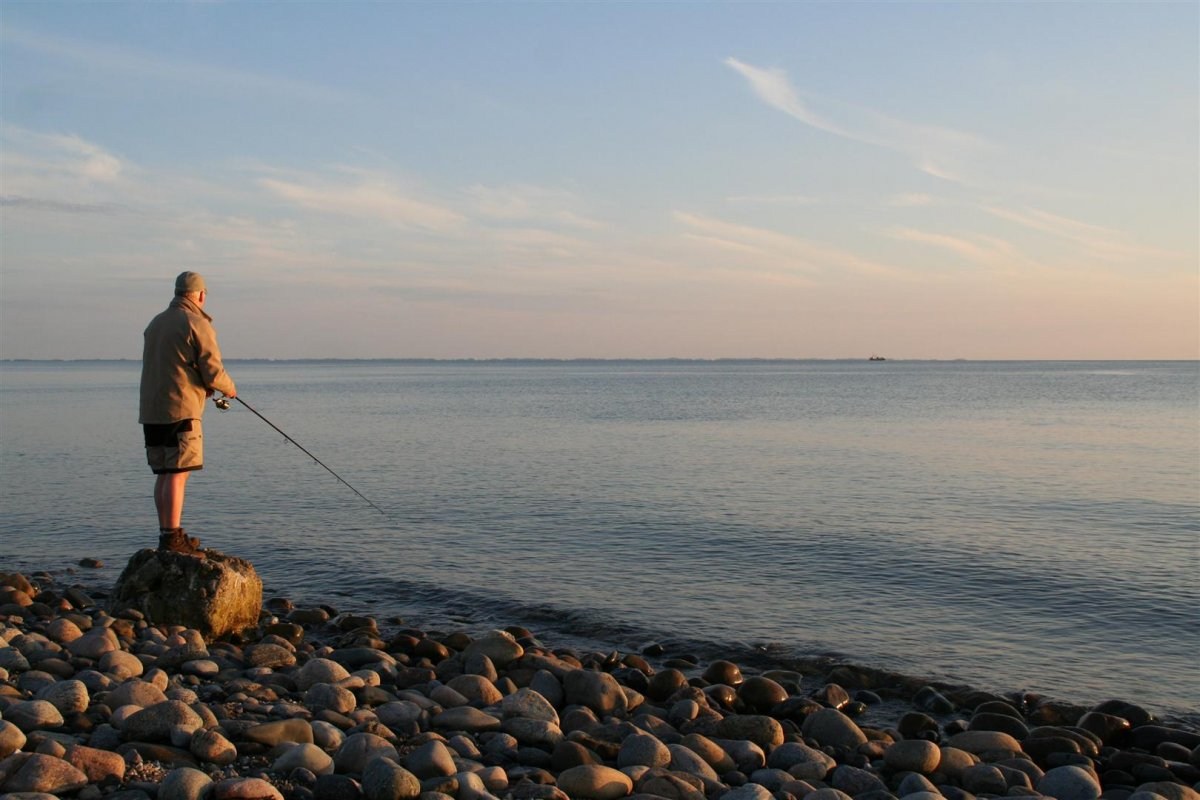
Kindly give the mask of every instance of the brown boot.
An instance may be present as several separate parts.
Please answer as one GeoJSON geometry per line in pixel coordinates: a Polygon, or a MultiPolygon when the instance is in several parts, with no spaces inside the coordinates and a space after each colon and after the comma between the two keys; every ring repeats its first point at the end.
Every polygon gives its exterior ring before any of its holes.
{"type": "Polygon", "coordinates": [[[160,533],[159,550],[189,554],[196,553],[199,549],[199,540],[195,537],[187,536],[183,528],[178,528],[160,533]]]}

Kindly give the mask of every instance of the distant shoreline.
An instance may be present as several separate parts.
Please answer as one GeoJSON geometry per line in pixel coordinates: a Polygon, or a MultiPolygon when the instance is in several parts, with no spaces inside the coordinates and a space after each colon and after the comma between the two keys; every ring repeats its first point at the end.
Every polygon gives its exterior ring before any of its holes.
{"type": "MultiPolygon", "coordinates": [[[[872,361],[868,357],[808,358],[732,357],[726,358],[583,358],[436,358],[383,357],[379,358],[227,358],[225,363],[236,364],[385,364],[408,365],[598,365],[621,364],[666,365],[709,364],[843,364],[870,363],[874,365],[899,363],[958,364],[964,363],[993,364],[1089,364],[1122,363],[1138,364],[1153,363],[1200,364],[1200,359],[1040,359],[890,358],[872,361]]],[[[16,364],[141,363],[139,358],[2,358],[0,364],[16,364]]]]}

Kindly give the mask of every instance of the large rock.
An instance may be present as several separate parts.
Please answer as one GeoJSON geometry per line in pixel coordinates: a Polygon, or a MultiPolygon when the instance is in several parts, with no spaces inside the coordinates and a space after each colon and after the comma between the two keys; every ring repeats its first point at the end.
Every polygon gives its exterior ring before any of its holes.
{"type": "Polygon", "coordinates": [[[111,605],[114,613],[133,608],[143,613],[150,621],[160,624],[177,624],[196,629],[208,639],[216,638],[251,627],[257,623],[262,604],[262,582],[250,562],[212,550],[203,550],[194,555],[147,549],[139,551],[131,558],[114,587],[111,605]]]}

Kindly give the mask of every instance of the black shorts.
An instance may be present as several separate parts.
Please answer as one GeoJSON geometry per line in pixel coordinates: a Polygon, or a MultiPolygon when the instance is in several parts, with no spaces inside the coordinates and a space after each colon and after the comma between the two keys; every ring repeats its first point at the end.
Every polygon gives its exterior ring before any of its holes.
{"type": "Polygon", "coordinates": [[[201,423],[199,419],[189,419],[173,423],[163,424],[147,424],[143,426],[147,460],[154,474],[177,473],[203,469],[203,445],[201,423]]]}

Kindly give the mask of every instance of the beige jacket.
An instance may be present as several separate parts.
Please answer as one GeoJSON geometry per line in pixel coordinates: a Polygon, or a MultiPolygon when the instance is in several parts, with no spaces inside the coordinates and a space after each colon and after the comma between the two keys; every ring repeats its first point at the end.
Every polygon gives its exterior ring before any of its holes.
{"type": "Polygon", "coordinates": [[[141,375],[139,420],[140,424],[165,424],[186,419],[199,419],[204,411],[206,396],[215,390],[227,395],[236,394],[235,384],[224,369],[211,317],[187,297],[174,297],[168,308],[153,319],[144,332],[143,366],[141,375]]]}

